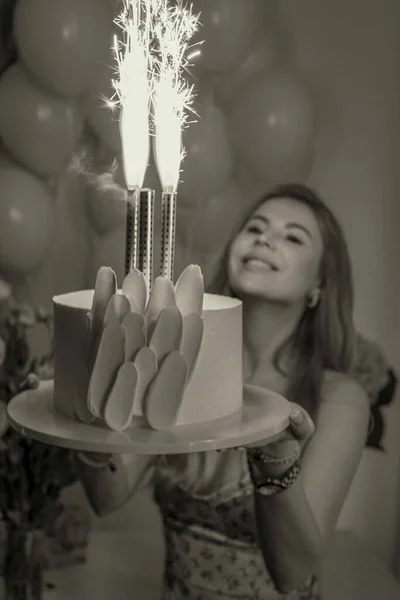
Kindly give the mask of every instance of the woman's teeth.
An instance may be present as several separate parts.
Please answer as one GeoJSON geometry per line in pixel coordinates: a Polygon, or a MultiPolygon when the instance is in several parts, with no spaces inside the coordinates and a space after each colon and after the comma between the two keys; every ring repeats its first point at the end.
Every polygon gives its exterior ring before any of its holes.
{"type": "Polygon", "coordinates": [[[260,259],[254,258],[250,258],[245,261],[245,265],[254,267],[258,268],[262,268],[264,270],[274,270],[271,264],[268,263],[260,259]]]}

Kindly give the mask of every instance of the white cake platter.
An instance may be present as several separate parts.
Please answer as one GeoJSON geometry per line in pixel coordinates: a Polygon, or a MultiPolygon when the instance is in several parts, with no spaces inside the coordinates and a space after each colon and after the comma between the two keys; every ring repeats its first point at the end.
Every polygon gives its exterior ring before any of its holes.
{"type": "Polygon", "coordinates": [[[130,427],[119,433],[97,425],[89,425],[75,421],[56,412],[53,405],[53,381],[41,382],[39,389],[26,391],[13,398],[7,407],[9,423],[19,433],[40,442],[75,450],[122,454],[140,454],[151,455],[185,453],[225,449],[251,444],[271,441],[289,425],[290,404],[285,398],[274,392],[250,385],[244,385],[244,400],[242,410],[231,417],[193,426],[177,426],[169,431],[156,431],[149,428],[143,419],[137,419],[130,427]]]}

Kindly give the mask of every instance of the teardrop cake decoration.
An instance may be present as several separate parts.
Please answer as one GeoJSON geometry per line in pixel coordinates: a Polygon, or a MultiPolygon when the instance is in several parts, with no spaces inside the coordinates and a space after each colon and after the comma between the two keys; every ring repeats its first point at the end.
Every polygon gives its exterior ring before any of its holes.
{"type": "Polygon", "coordinates": [[[74,376],[75,382],[75,412],[78,420],[86,424],[91,424],[95,419],[94,415],[90,412],[87,401],[87,394],[89,387],[90,376],[89,369],[89,365],[87,359],[82,357],[76,365],[74,376]],[[77,393],[79,389],[83,393],[77,393]]]}
{"type": "Polygon", "coordinates": [[[159,315],[162,309],[171,306],[176,306],[176,302],[175,289],[173,283],[166,277],[159,276],[154,281],[147,306],[145,314],[146,325],[148,333],[148,339],[149,339],[159,315]]]}
{"type": "Polygon", "coordinates": [[[76,414],[79,420],[83,423],[87,424],[91,424],[95,420],[95,416],[94,415],[89,409],[88,402],[79,402],[79,401],[75,403],[76,414]]]}
{"type": "Polygon", "coordinates": [[[202,317],[203,309],[204,285],[204,279],[200,267],[197,265],[188,265],[182,272],[175,286],[176,294],[176,303],[184,318],[185,317],[193,313],[195,313],[202,317]]]}
{"type": "Polygon", "coordinates": [[[117,287],[117,281],[115,272],[109,267],[101,267],[97,273],[93,298],[91,309],[88,314],[89,318],[89,344],[88,346],[89,358],[96,354],[98,345],[103,327],[103,321],[110,298],[116,293],[117,287]]]}
{"type": "Polygon", "coordinates": [[[133,407],[135,388],[137,384],[137,371],[132,362],[125,362],[119,369],[113,386],[106,400],[104,410],[104,419],[109,428],[115,431],[121,431],[127,428],[131,422],[133,414],[133,407]]]}
{"type": "Polygon", "coordinates": [[[124,278],[122,286],[122,293],[127,297],[131,304],[131,308],[132,312],[137,312],[142,315],[144,315],[147,299],[147,288],[145,279],[143,273],[137,269],[133,269],[124,278]]]}
{"type": "Polygon", "coordinates": [[[179,310],[176,306],[169,306],[169,307],[162,309],[158,317],[155,327],[148,345],[151,350],[155,353],[158,366],[162,361],[166,355],[175,350],[179,350],[181,344],[183,328],[183,321],[182,316],[179,310]]]}
{"type": "Polygon", "coordinates": [[[134,416],[142,417],[144,416],[143,403],[146,393],[150,385],[157,373],[157,361],[155,353],[149,347],[143,347],[137,354],[134,361],[134,364],[137,370],[138,376],[137,384],[135,389],[133,413],[134,416]]]}
{"type": "Polygon", "coordinates": [[[123,318],[122,325],[125,330],[125,361],[133,361],[137,353],[142,347],[146,345],[146,334],[144,317],[137,313],[129,313],[123,318]]]}
{"type": "Polygon", "coordinates": [[[191,314],[183,318],[183,331],[181,347],[181,351],[187,361],[188,369],[188,379],[190,379],[196,364],[197,359],[199,354],[203,337],[204,325],[203,319],[197,314],[191,314]]]}
{"type": "Polygon", "coordinates": [[[115,377],[119,367],[124,361],[125,347],[125,334],[122,325],[116,320],[109,322],[103,330],[89,383],[88,398],[88,403],[89,411],[96,417],[101,418],[107,396],[114,382],[115,377]]]}
{"type": "Polygon", "coordinates": [[[115,320],[122,322],[124,318],[130,311],[130,303],[128,299],[125,295],[119,293],[115,293],[110,299],[106,309],[106,312],[104,316],[103,326],[107,325],[110,321],[115,320]]]}
{"type": "Polygon", "coordinates": [[[185,387],[187,378],[187,366],[186,361],[182,354],[178,351],[174,351],[165,358],[144,399],[144,413],[150,427],[156,430],[165,431],[169,430],[176,425],[184,396],[185,387]]]}
{"type": "MultiPolygon", "coordinates": [[[[129,312],[130,308],[130,304],[127,298],[121,294],[116,293],[111,296],[107,305],[103,320],[103,328],[110,322],[116,320],[121,322],[125,315],[129,312]]],[[[97,351],[99,343],[99,340],[94,347],[94,351],[91,355],[89,359],[89,372],[91,372],[93,367],[94,362],[96,358],[97,351]]]]}

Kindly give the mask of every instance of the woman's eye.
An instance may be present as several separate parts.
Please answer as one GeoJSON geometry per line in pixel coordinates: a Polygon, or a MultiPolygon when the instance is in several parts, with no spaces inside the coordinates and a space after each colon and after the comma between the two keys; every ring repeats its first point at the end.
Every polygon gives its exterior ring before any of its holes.
{"type": "Polygon", "coordinates": [[[262,231],[260,227],[256,225],[249,225],[246,229],[247,232],[254,233],[262,233],[262,231]]]}
{"type": "Polygon", "coordinates": [[[292,234],[291,234],[287,236],[287,238],[290,242],[301,245],[303,243],[302,240],[298,237],[292,234]]]}

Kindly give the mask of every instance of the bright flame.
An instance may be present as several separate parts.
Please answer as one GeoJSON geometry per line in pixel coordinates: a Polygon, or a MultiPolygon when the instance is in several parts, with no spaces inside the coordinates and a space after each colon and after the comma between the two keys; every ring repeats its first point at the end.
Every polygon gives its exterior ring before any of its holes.
{"type": "Polygon", "coordinates": [[[119,79],[113,79],[112,83],[116,92],[117,100],[111,99],[108,103],[111,108],[120,107],[120,128],[122,147],[122,159],[125,178],[128,189],[142,188],[149,159],[150,150],[149,129],[149,112],[151,103],[152,83],[152,59],[150,49],[152,25],[152,14],[149,8],[149,1],[143,0],[123,0],[123,9],[114,22],[122,29],[122,41],[114,37],[114,51],[117,63],[116,73],[119,79]]]}
{"type": "MultiPolygon", "coordinates": [[[[187,114],[193,100],[193,86],[189,86],[183,75],[183,70],[187,68],[189,59],[188,54],[189,42],[198,25],[198,16],[193,15],[190,8],[184,8],[182,0],[177,0],[175,5],[171,6],[169,0],[150,0],[157,13],[153,23],[153,31],[157,46],[158,55],[154,63],[153,96],[153,109],[154,133],[153,146],[157,168],[163,190],[167,192],[175,192],[179,182],[180,168],[184,153],[182,146],[182,130],[187,123],[187,114]]],[[[191,58],[198,53],[193,52],[191,58]]]]}

